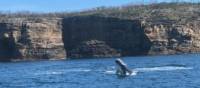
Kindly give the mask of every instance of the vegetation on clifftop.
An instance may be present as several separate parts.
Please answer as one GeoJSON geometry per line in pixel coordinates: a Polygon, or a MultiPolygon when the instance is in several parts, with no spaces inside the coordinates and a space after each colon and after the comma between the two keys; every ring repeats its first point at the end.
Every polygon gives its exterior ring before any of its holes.
{"type": "Polygon", "coordinates": [[[83,11],[79,12],[70,12],[72,13],[67,12],[43,13],[35,13],[27,11],[18,12],[14,13],[8,12],[0,12],[0,18],[10,18],[14,17],[20,18],[29,17],[27,18],[38,17],[61,17],[59,18],[66,17],[77,16],[94,15],[106,17],[113,17],[129,19],[146,18],[158,18],[167,19],[178,20],[181,18],[191,18],[200,15],[200,7],[199,3],[158,3],[158,4],[140,5],[127,5],[116,7],[99,7],[83,11]]]}

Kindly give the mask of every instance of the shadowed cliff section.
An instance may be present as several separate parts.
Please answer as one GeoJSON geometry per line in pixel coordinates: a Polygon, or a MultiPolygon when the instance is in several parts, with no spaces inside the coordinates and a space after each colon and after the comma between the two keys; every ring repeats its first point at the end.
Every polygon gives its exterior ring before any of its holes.
{"type": "Polygon", "coordinates": [[[12,29],[8,30],[6,29],[10,29],[7,27],[9,27],[8,25],[4,23],[0,23],[0,31],[1,29],[0,33],[0,37],[1,35],[0,40],[0,61],[11,61],[11,59],[16,59],[21,57],[21,54],[20,54],[16,44],[15,45],[15,40],[13,36],[13,32],[12,32],[13,30],[12,29]]]}
{"type": "Polygon", "coordinates": [[[144,33],[144,31],[139,20],[125,20],[117,18],[113,18],[94,16],[76,16],[74,17],[64,18],[63,21],[63,38],[64,44],[67,54],[68,57],[70,57],[70,53],[69,52],[79,46],[82,42],[86,41],[95,40],[103,41],[111,47],[120,52],[122,56],[127,56],[144,55],[148,54],[150,48],[152,44],[148,38],[144,33]]]}

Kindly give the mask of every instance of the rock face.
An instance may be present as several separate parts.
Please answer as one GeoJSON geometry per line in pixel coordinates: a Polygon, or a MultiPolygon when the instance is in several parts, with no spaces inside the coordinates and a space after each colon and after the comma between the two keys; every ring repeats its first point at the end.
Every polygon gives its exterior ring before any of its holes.
{"type": "Polygon", "coordinates": [[[117,18],[107,17],[93,16],[79,16],[64,18],[40,18],[34,19],[16,18],[12,18],[5,20],[7,21],[0,22],[0,61],[20,60],[51,59],[61,59],[67,57],[71,58],[94,57],[102,57],[125,56],[149,55],[168,54],[189,53],[193,53],[200,52],[200,32],[199,27],[200,21],[191,20],[184,23],[179,22],[174,20],[158,20],[140,19],[130,20],[117,18]]]}
{"type": "Polygon", "coordinates": [[[72,58],[89,58],[94,57],[92,58],[97,57],[119,57],[120,55],[120,53],[116,50],[107,45],[105,42],[96,40],[91,40],[89,41],[85,41],[83,42],[74,49],[73,49],[69,52],[69,56],[72,58]]]}
{"type": "Polygon", "coordinates": [[[145,24],[145,29],[144,27],[145,33],[148,37],[152,43],[151,50],[150,48],[149,54],[157,55],[160,54],[170,54],[187,53],[195,53],[200,52],[199,41],[200,43],[199,38],[200,29],[199,31],[200,26],[198,25],[200,22],[200,21],[192,21],[184,23],[184,25],[179,23],[179,22],[174,23],[172,22],[169,24],[161,24],[163,23],[157,24],[152,24],[152,22],[149,22],[149,24],[145,24]]]}
{"type": "Polygon", "coordinates": [[[1,53],[0,58],[3,59],[9,60],[24,59],[47,59],[51,58],[54,59],[61,58],[65,58],[65,51],[63,47],[64,45],[62,41],[62,30],[61,32],[62,27],[60,24],[60,23],[59,19],[41,19],[43,18],[33,20],[25,19],[17,18],[19,19],[12,19],[11,18],[12,22],[7,21],[7,23],[0,23],[0,30],[1,28],[0,34],[1,32],[0,41],[0,51],[1,53]]]}
{"type": "Polygon", "coordinates": [[[155,4],[143,6],[131,6],[116,8],[100,8],[96,10],[87,11],[78,13],[74,13],[63,16],[58,17],[54,16],[46,17],[47,16],[36,15],[24,17],[8,17],[5,15],[0,15],[0,61],[7,61],[19,59],[22,60],[38,59],[63,58],[67,57],[71,58],[94,57],[128,56],[149,55],[168,54],[191,53],[200,53],[200,11],[199,4],[187,4],[183,3],[178,4],[174,3],[170,4],[162,3],[160,4],[155,4]]]}
{"type": "MultiPolygon", "coordinates": [[[[118,51],[120,51],[122,56],[144,55],[147,55],[151,47],[151,43],[147,36],[144,33],[144,31],[139,20],[125,20],[117,18],[102,17],[96,16],[82,16],[78,17],[74,17],[68,18],[63,19],[63,37],[66,51],[70,52],[83,42],[86,41],[92,40],[96,40],[103,41],[111,47],[118,51]]],[[[67,54],[70,58],[70,54],[68,52],[67,54]]]]}
{"type": "MultiPolygon", "coordinates": [[[[185,22],[173,20],[162,20],[142,19],[126,20],[124,19],[104,17],[92,16],[79,16],[81,17],[77,17],[67,18],[63,20],[63,36],[65,44],[65,49],[70,52],[72,50],[83,41],[87,41],[93,39],[104,41],[111,47],[117,50],[118,51],[120,51],[122,56],[149,55],[170,54],[191,53],[195,53],[200,52],[199,39],[200,32],[199,30],[200,26],[197,24],[200,24],[200,21],[190,20],[186,20],[185,22]]],[[[70,57],[70,54],[67,55],[70,57]]]]}

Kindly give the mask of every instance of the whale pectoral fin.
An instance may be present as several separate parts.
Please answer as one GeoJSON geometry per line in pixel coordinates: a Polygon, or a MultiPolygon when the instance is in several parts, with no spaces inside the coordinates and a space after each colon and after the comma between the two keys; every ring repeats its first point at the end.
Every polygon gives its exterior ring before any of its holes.
{"type": "Polygon", "coordinates": [[[119,69],[116,70],[116,74],[119,76],[125,76],[126,74],[127,73],[123,70],[119,68],[119,69]]]}
{"type": "Polygon", "coordinates": [[[132,70],[128,69],[127,68],[127,72],[130,74],[134,73],[133,72],[132,70]]]}

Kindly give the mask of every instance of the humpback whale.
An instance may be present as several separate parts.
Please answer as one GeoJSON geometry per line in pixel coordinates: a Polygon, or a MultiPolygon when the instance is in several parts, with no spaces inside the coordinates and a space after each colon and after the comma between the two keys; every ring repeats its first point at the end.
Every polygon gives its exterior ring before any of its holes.
{"type": "Polygon", "coordinates": [[[128,68],[126,64],[123,62],[125,61],[123,61],[119,58],[115,60],[116,65],[117,63],[117,67],[116,74],[119,76],[125,76],[133,74],[131,73],[133,72],[129,69],[128,68]]]}

